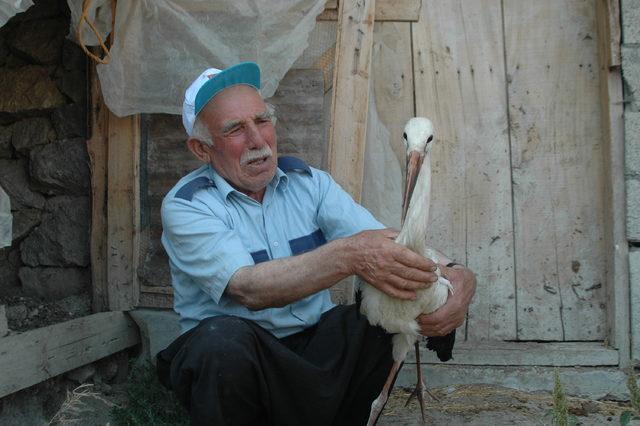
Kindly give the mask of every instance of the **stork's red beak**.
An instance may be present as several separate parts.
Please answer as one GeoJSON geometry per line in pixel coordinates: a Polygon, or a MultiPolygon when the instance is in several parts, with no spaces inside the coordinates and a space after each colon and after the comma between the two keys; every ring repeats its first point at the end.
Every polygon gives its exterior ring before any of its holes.
{"type": "Polygon", "coordinates": [[[416,151],[412,151],[407,160],[406,186],[404,191],[402,215],[402,223],[404,223],[416,182],[418,175],[423,163],[424,155],[422,155],[416,151]]]}

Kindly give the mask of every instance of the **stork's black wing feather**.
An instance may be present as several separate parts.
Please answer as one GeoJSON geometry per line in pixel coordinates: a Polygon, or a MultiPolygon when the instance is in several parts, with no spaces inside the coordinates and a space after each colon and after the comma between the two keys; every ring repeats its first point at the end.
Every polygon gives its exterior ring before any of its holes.
{"type": "Polygon", "coordinates": [[[445,336],[427,337],[426,347],[430,350],[435,351],[439,360],[445,362],[453,358],[452,356],[452,352],[455,342],[455,335],[456,331],[455,328],[452,332],[445,336]]]}

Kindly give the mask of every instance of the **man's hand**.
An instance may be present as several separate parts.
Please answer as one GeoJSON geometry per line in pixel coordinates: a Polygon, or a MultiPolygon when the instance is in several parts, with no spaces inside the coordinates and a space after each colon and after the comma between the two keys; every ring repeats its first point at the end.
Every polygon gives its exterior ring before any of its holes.
{"type": "Polygon", "coordinates": [[[421,334],[425,336],[444,336],[448,334],[453,330],[463,324],[467,310],[475,293],[476,285],[475,273],[460,265],[456,265],[451,268],[439,266],[443,276],[449,280],[454,289],[454,293],[449,295],[447,302],[437,310],[429,314],[422,314],[416,319],[420,327],[421,334]]]}
{"type": "Polygon", "coordinates": [[[402,299],[411,300],[416,298],[415,290],[427,288],[438,279],[435,273],[436,266],[433,261],[417,254],[404,246],[396,243],[394,239],[399,235],[397,231],[385,229],[376,231],[365,231],[351,237],[353,245],[354,259],[352,263],[352,271],[377,289],[391,296],[402,299]]]}

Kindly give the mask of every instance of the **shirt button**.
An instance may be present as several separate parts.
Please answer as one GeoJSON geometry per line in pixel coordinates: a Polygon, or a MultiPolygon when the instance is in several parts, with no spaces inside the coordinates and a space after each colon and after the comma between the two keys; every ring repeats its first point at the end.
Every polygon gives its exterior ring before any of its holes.
{"type": "Polygon", "coordinates": [[[279,245],[280,244],[276,241],[274,241],[273,244],[274,247],[278,247],[279,245]]]}

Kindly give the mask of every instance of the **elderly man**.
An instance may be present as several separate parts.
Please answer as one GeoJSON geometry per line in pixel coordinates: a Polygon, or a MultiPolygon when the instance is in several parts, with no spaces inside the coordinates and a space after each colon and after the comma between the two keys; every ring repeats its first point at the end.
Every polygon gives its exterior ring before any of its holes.
{"type": "MultiPolygon", "coordinates": [[[[193,424],[230,425],[365,424],[373,401],[380,391],[392,365],[390,336],[379,328],[370,326],[355,306],[334,306],[327,290],[343,278],[356,274],[385,293],[404,299],[415,298],[415,291],[436,282],[435,264],[392,241],[398,233],[386,229],[366,210],[354,202],[325,172],[307,166],[303,161],[288,156],[278,159],[273,109],[261,99],[259,67],[254,63],[241,63],[222,71],[211,68],[199,76],[186,91],[183,112],[188,148],[205,165],[182,178],[165,198],[162,206],[163,232],[162,241],[170,260],[176,310],[180,316],[183,334],[158,356],[159,375],[189,409],[193,424]]],[[[439,311],[419,318],[424,335],[445,335],[461,324],[475,289],[475,276],[464,267],[441,267],[457,291],[439,311]]]]}

